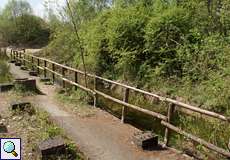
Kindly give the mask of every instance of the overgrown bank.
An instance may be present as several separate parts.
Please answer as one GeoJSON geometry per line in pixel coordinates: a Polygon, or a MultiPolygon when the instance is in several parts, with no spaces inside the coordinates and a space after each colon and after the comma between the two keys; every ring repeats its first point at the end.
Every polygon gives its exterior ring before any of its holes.
{"type": "MultiPolygon", "coordinates": [[[[111,8],[107,6],[100,11],[95,10],[93,15],[86,17],[81,17],[82,21],[78,25],[81,39],[84,46],[86,66],[88,71],[115,80],[124,81],[129,84],[168,96],[179,97],[183,97],[183,101],[187,101],[198,104],[203,108],[209,109],[226,115],[230,115],[229,108],[229,86],[228,82],[229,74],[229,38],[228,33],[229,27],[227,17],[228,13],[227,9],[229,5],[223,2],[221,10],[217,16],[218,5],[213,2],[213,7],[209,12],[206,2],[200,1],[186,1],[182,3],[170,2],[165,2],[158,0],[153,2],[145,1],[117,3],[111,8]]],[[[58,21],[62,27],[56,27],[52,35],[50,43],[44,54],[62,63],[67,63],[82,69],[82,63],[79,51],[79,46],[74,34],[72,34],[71,24],[58,21]]],[[[80,15],[89,11],[82,10],[88,5],[92,7],[90,2],[83,5],[81,1],[72,3],[73,6],[80,15]]]]}
{"type": "MultiPolygon", "coordinates": [[[[75,19],[84,49],[86,65],[87,71],[92,72],[98,75],[126,83],[166,96],[175,98],[188,103],[194,104],[203,108],[229,116],[229,72],[230,68],[229,55],[229,28],[230,24],[228,19],[229,13],[229,5],[227,1],[209,1],[211,2],[193,0],[180,2],[176,1],[148,1],[144,0],[138,1],[124,1],[115,1],[111,4],[101,2],[99,5],[91,1],[84,2],[82,1],[75,1],[71,3],[72,8],[75,12],[75,19]]],[[[62,11],[70,22],[53,21],[54,31],[51,37],[51,41],[43,54],[59,62],[83,69],[82,60],[80,54],[80,44],[73,33],[70,16],[69,12],[62,11]]],[[[213,143],[226,149],[229,138],[228,132],[229,128],[227,124],[222,124],[217,121],[207,122],[193,117],[187,118],[178,113],[174,123],[185,129],[213,143]]],[[[175,136],[171,143],[180,147],[196,148],[205,152],[206,149],[196,144],[189,142],[181,136],[175,136]]],[[[150,120],[133,113],[133,120],[154,124],[150,120]]],[[[102,105],[113,106],[116,113],[120,113],[120,106],[118,106],[107,102],[102,105]]],[[[143,97],[133,99],[134,103],[138,103],[143,104],[147,100],[143,97]]],[[[162,108],[158,110],[155,107],[149,108],[163,113],[162,108]]],[[[162,132],[156,128],[157,132],[162,132]]],[[[153,106],[153,104],[147,106],[153,106]]]]}

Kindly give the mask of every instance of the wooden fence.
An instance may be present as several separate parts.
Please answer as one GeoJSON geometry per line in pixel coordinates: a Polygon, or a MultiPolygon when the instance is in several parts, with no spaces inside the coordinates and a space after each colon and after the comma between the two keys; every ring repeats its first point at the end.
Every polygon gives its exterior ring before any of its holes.
{"type": "Polygon", "coordinates": [[[11,50],[10,56],[12,60],[20,61],[24,65],[30,65],[33,69],[37,69],[38,73],[43,73],[46,78],[48,72],[52,73],[53,82],[57,75],[62,81],[63,87],[65,87],[65,83],[68,83],[77,87],[91,94],[94,98],[94,106],[97,106],[98,96],[101,96],[123,106],[122,111],[122,115],[121,120],[123,124],[126,117],[127,112],[127,108],[131,108],[135,110],[151,116],[157,118],[161,120],[161,124],[165,127],[164,143],[167,147],[169,141],[170,135],[170,131],[173,131],[190,139],[204,146],[209,149],[229,158],[230,156],[230,152],[226,150],[208,142],[196,136],[186,132],[179,128],[173,125],[171,122],[175,108],[178,107],[193,113],[198,113],[202,115],[209,116],[207,117],[218,119],[224,122],[228,123],[230,122],[230,118],[220,114],[211,111],[205,110],[195,106],[191,105],[169,98],[165,97],[152,93],[123,84],[91,74],[87,73],[86,74],[88,78],[94,78],[94,88],[92,89],[86,87],[78,83],[78,74],[84,75],[85,73],[81,71],[55,62],[50,60],[32,55],[33,54],[28,54],[23,51],[11,50]],[[155,98],[162,102],[166,102],[168,104],[167,115],[160,114],[129,103],[129,91],[133,91],[147,95],[155,98]],[[120,86],[120,87],[124,88],[123,100],[118,99],[100,91],[97,89],[98,85],[98,81],[102,81],[120,86]],[[67,71],[74,73],[74,81],[65,76],[65,74],[67,71]],[[56,68],[59,68],[60,74],[56,68]]]}

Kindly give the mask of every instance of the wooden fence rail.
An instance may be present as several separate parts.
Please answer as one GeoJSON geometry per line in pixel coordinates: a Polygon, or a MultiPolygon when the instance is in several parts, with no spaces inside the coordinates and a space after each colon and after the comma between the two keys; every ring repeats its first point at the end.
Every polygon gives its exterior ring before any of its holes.
{"type": "Polygon", "coordinates": [[[177,107],[182,108],[191,112],[198,113],[202,115],[209,116],[207,117],[218,119],[227,123],[230,123],[230,118],[220,114],[210,111],[191,105],[169,98],[165,97],[152,93],[143,90],[110,80],[92,74],[86,73],[86,76],[94,79],[94,89],[86,88],[86,87],[78,83],[78,78],[79,74],[84,75],[85,73],[79,70],[57,63],[47,59],[35,56],[31,54],[25,53],[21,54],[21,52],[16,50],[12,50],[10,55],[11,59],[19,61],[24,62],[24,64],[29,64],[34,70],[36,67],[38,72],[43,71],[45,77],[47,77],[47,71],[52,74],[53,83],[57,75],[62,81],[63,88],[67,85],[64,83],[68,83],[89,93],[94,97],[94,106],[97,106],[98,96],[101,96],[123,106],[122,111],[121,121],[123,122],[125,121],[125,117],[127,113],[127,108],[131,108],[135,110],[159,119],[161,120],[161,124],[165,127],[165,131],[164,142],[167,147],[169,141],[170,135],[170,130],[182,135],[204,146],[209,149],[229,158],[230,156],[230,152],[224,149],[219,147],[189,133],[187,133],[181,129],[171,124],[171,120],[173,117],[173,110],[177,107]],[[168,102],[168,110],[167,115],[163,115],[159,113],[151,111],[135,105],[128,103],[129,95],[129,91],[132,91],[156,98],[162,102],[168,102]],[[113,84],[117,85],[123,88],[124,93],[123,94],[123,100],[120,100],[98,90],[98,81],[102,81],[113,84]],[[65,74],[67,70],[74,73],[74,81],[68,79],[65,74]],[[58,73],[58,67],[61,71],[61,73],[58,73]],[[48,66],[52,66],[51,68],[48,66]]]}

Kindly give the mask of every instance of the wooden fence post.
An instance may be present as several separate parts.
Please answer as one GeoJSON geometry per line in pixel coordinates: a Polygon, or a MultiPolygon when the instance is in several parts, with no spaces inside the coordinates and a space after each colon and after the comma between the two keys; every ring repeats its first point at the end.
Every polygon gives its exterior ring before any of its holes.
{"type": "MultiPolygon", "coordinates": [[[[98,96],[95,91],[94,96],[94,107],[97,107],[98,100],[98,96]]],[[[94,76],[94,91],[98,90],[97,89],[97,78],[98,77],[94,76]]]]}
{"type": "Polygon", "coordinates": [[[16,62],[16,51],[13,51],[14,59],[16,62]]]}
{"type": "MultiPolygon", "coordinates": [[[[167,122],[170,123],[171,123],[173,116],[173,115],[175,108],[175,104],[171,103],[170,103],[168,107],[167,116],[167,122]]],[[[170,135],[170,131],[166,126],[165,131],[164,142],[164,146],[168,146],[170,135]]]]}
{"type": "Polygon", "coordinates": [[[23,55],[23,65],[26,66],[26,59],[25,61],[26,57],[25,52],[23,55]]]}
{"type": "MultiPolygon", "coordinates": [[[[129,97],[129,88],[125,88],[124,90],[123,99],[124,102],[128,103],[129,97]]],[[[125,119],[127,112],[127,108],[128,107],[124,106],[122,108],[122,113],[121,122],[124,123],[125,123],[125,119]]]]}
{"type": "MultiPolygon", "coordinates": [[[[62,78],[65,78],[65,68],[62,67],[62,78]]],[[[63,79],[62,84],[63,88],[65,88],[65,81],[63,79]]]]}
{"type": "MultiPolygon", "coordinates": [[[[52,73],[53,85],[55,82],[55,75],[56,74],[52,73]]],[[[55,66],[52,62],[52,70],[54,73],[55,69],[55,66]]]]}
{"type": "Polygon", "coordinates": [[[39,76],[40,71],[39,66],[40,68],[40,61],[38,57],[37,62],[37,71],[39,76]]]}
{"type": "Polygon", "coordinates": [[[32,56],[31,59],[32,69],[34,72],[34,60],[32,56]]]}
{"type": "Polygon", "coordinates": [[[11,48],[10,55],[10,59],[12,62],[13,58],[12,50],[11,48]]]}
{"type": "Polygon", "coordinates": [[[47,62],[48,61],[44,60],[44,78],[48,77],[47,76],[47,69],[46,71],[47,63],[47,62]]]}
{"type": "Polygon", "coordinates": [[[19,58],[18,51],[16,51],[16,61],[19,62],[19,58]]]}
{"type": "MultiPolygon", "coordinates": [[[[75,83],[78,83],[78,74],[75,70],[74,75],[75,73],[75,83]]],[[[75,90],[77,90],[77,86],[75,86],[75,90]]]]}
{"type": "Polygon", "coordinates": [[[19,55],[20,63],[24,62],[22,60],[22,54],[23,53],[19,52],[19,55]]]}

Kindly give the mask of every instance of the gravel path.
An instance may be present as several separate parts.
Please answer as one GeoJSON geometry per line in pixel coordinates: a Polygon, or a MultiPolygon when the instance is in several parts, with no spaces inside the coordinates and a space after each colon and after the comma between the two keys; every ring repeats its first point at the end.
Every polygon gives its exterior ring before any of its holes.
{"type": "MultiPolygon", "coordinates": [[[[95,109],[95,115],[88,117],[81,117],[67,110],[56,101],[54,97],[56,85],[52,86],[44,85],[40,83],[36,77],[38,86],[45,95],[39,95],[26,98],[45,110],[50,113],[51,118],[61,127],[62,127],[68,136],[74,140],[79,148],[89,159],[96,160],[186,160],[191,158],[181,154],[172,149],[153,151],[143,151],[137,148],[132,142],[132,135],[139,130],[128,124],[122,124],[119,119],[100,109],[99,108],[95,109]]],[[[30,77],[26,71],[22,71],[17,67],[10,63],[10,68],[11,72],[14,76],[18,78],[30,77]]]]}

